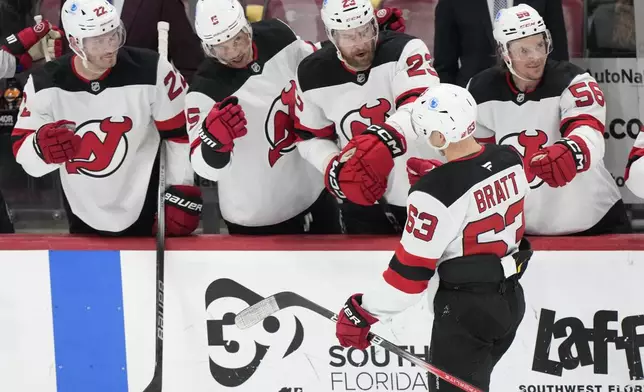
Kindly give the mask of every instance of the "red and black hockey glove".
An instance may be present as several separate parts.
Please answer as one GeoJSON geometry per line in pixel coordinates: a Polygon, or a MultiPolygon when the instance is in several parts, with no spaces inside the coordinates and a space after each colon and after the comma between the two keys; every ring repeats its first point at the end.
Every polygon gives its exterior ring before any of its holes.
{"type": "MultiPolygon", "coordinates": [[[[189,235],[196,230],[199,224],[203,203],[201,195],[201,191],[198,186],[180,185],[172,185],[167,188],[165,194],[165,231],[167,236],[185,236],[189,235]]],[[[156,234],[158,223],[155,218],[153,233],[156,234]]]]}
{"type": "Polygon", "coordinates": [[[380,32],[381,31],[388,30],[397,32],[404,33],[406,28],[405,21],[403,17],[401,9],[388,7],[380,9],[375,12],[376,17],[380,32]]]}
{"type": "Polygon", "coordinates": [[[360,135],[355,136],[329,164],[325,172],[325,186],[332,194],[341,199],[345,199],[357,204],[369,206],[373,204],[383,196],[387,188],[387,179],[394,165],[393,159],[404,154],[406,150],[406,143],[404,137],[388,124],[370,126],[360,135]]]}
{"type": "MultiPolygon", "coordinates": [[[[1,43],[1,48],[15,56],[18,61],[18,71],[29,69],[31,66],[33,61],[32,57],[28,52],[33,47],[50,32],[52,28],[48,21],[44,21],[44,20],[34,26],[25,28],[16,34],[13,34],[5,38],[1,43]]],[[[59,52],[62,52],[62,40],[56,40],[59,41],[59,52]]],[[[55,31],[61,31],[56,28],[55,31]]]]}
{"type": "Polygon", "coordinates": [[[347,301],[341,310],[338,315],[338,320],[336,324],[336,335],[341,346],[346,347],[353,347],[359,349],[365,349],[371,345],[367,337],[371,326],[380,320],[371,315],[361,307],[362,303],[362,294],[353,294],[347,301]]]}
{"type": "Polygon", "coordinates": [[[411,187],[425,174],[429,172],[435,168],[440,166],[443,164],[441,161],[434,159],[424,159],[416,158],[412,157],[407,160],[407,165],[406,165],[408,177],[411,187]]]}
{"type": "Polygon", "coordinates": [[[588,170],[590,163],[590,153],[584,140],[577,136],[572,135],[568,138],[562,138],[553,145],[542,149],[533,154],[529,161],[529,168],[533,174],[540,178],[552,187],[561,187],[572,181],[576,174],[588,170]]]}
{"type": "Polygon", "coordinates": [[[203,146],[207,146],[213,150],[219,152],[231,152],[234,146],[234,139],[244,136],[247,132],[246,126],[247,122],[244,111],[238,103],[238,99],[232,95],[214,105],[203,124],[202,128],[199,134],[203,146]]]}
{"type": "Polygon", "coordinates": [[[67,120],[61,120],[56,122],[43,125],[37,132],[34,139],[37,151],[45,163],[52,164],[58,164],[66,162],[74,158],[80,149],[82,137],[74,134],[75,127],[75,123],[67,120]]]}

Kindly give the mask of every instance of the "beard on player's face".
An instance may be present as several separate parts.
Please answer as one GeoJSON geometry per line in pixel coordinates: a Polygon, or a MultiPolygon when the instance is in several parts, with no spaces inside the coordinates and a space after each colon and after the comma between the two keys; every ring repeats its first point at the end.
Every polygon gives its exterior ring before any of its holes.
{"type": "Polygon", "coordinates": [[[337,46],[340,52],[344,61],[352,68],[359,71],[363,71],[370,67],[374,59],[375,55],[376,44],[375,40],[370,40],[372,41],[365,42],[359,45],[355,45],[350,47],[344,48],[341,46],[337,46]]]}

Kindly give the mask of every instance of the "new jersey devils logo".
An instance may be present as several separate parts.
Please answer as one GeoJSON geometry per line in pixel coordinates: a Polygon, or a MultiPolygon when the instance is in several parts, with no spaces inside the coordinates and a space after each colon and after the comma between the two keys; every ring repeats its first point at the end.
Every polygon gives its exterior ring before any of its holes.
{"type": "Polygon", "coordinates": [[[390,102],[383,98],[379,98],[377,104],[373,106],[366,104],[358,109],[350,111],[343,117],[340,124],[341,132],[347,140],[351,140],[353,137],[362,133],[371,125],[384,123],[387,117],[387,113],[391,110],[392,106],[390,102]]]}
{"type": "Polygon", "coordinates": [[[100,178],[106,177],[117,171],[123,163],[127,155],[128,149],[128,142],[126,134],[132,129],[133,123],[132,119],[124,116],[123,121],[112,121],[111,116],[102,120],[91,120],[82,124],[77,128],[75,133],[82,137],[82,141],[80,150],[74,159],[66,163],[66,169],[69,174],[83,174],[91,177],[100,178]]]}
{"type": "Polygon", "coordinates": [[[296,104],[301,111],[302,107],[302,102],[296,94],[295,82],[291,81],[288,87],[284,89],[272,104],[265,122],[265,134],[268,141],[271,146],[268,153],[268,158],[271,168],[284,155],[292,151],[296,148],[295,144],[296,136],[293,131],[294,127],[294,123],[290,114],[294,114],[296,104]]]}
{"type": "Polygon", "coordinates": [[[529,166],[529,158],[539,150],[545,146],[548,140],[547,134],[541,130],[537,130],[530,132],[523,130],[522,132],[509,134],[499,140],[499,144],[504,144],[513,146],[523,157],[524,169],[531,189],[535,189],[542,185],[543,181],[530,171],[529,166]]]}
{"type": "Polygon", "coordinates": [[[270,316],[263,320],[262,324],[245,331],[241,330],[235,326],[235,320],[236,313],[251,305],[255,304],[264,298],[251,290],[230,279],[223,278],[212,282],[208,287],[205,294],[206,309],[209,316],[207,323],[207,331],[209,351],[209,360],[211,375],[220,385],[231,388],[237,387],[248,381],[257,370],[268,353],[273,350],[277,351],[273,354],[278,358],[286,358],[300,347],[303,341],[304,333],[303,325],[296,316],[270,316]]]}

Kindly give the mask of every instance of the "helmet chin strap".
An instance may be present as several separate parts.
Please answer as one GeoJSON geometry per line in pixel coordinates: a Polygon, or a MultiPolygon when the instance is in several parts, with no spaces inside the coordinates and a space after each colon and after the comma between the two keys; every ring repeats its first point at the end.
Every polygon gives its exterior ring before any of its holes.
{"type": "Polygon", "coordinates": [[[86,59],[88,58],[82,57],[82,62],[83,66],[87,72],[97,76],[99,76],[106,72],[109,68],[102,69],[95,68],[94,64],[93,64],[86,59]]]}
{"type": "Polygon", "coordinates": [[[509,60],[505,62],[509,70],[513,75],[522,80],[528,82],[537,82],[541,79],[532,79],[524,77],[520,75],[515,71],[513,66],[511,60],[509,60]]]}

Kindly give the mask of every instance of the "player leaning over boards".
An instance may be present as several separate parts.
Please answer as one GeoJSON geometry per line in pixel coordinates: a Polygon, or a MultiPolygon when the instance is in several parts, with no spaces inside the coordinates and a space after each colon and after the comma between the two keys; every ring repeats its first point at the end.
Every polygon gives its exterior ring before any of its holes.
{"type": "Polygon", "coordinates": [[[484,71],[473,77],[469,83],[468,88],[479,105],[477,137],[483,141],[514,146],[522,154],[532,192],[526,197],[526,233],[533,235],[560,235],[573,234],[592,235],[630,232],[631,228],[618,188],[604,165],[605,142],[603,137],[607,103],[599,86],[592,76],[580,68],[567,62],[547,59],[552,47],[549,33],[540,15],[532,8],[524,4],[499,11],[495,21],[493,32],[504,64],[484,71]]]}
{"type": "Polygon", "coordinates": [[[316,158],[311,162],[324,173],[327,189],[344,201],[340,206],[348,234],[398,234],[406,218],[404,205],[409,186],[405,169],[407,157],[423,155],[413,145],[406,145],[404,137],[394,128],[383,124],[390,115],[414,100],[427,88],[439,83],[438,77],[431,65],[432,58],[426,45],[422,40],[401,33],[385,31],[378,33],[370,0],[325,0],[321,14],[331,46],[324,47],[301,62],[297,72],[298,97],[302,101],[296,108],[298,134],[307,141],[298,144],[301,151],[312,151],[308,142],[317,138],[337,139],[344,149],[342,154],[323,155],[316,151],[316,158]],[[386,206],[374,205],[378,200],[386,206]],[[378,128],[368,128],[379,123],[378,128]]]}
{"type": "MultiPolygon", "coordinates": [[[[325,191],[321,174],[296,151],[293,123],[290,117],[294,107],[302,104],[296,99],[294,83],[296,68],[303,58],[314,52],[316,46],[298,38],[286,24],[276,18],[249,24],[238,0],[200,0],[197,4],[195,29],[201,40],[207,57],[194,77],[187,98],[186,114],[188,119],[191,144],[191,162],[196,172],[203,177],[218,182],[219,201],[223,218],[230,234],[328,234],[341,232],[336,200],[325,191]]],[[[387,9],[380,12],[380,23],[394,29],[404,27],[398,11],[387,9]]],[[[330,140],[314,141],[313,154],[337,153],[337,146],[330,140]]]]}
{"type": "MultiPolygon", "coordinates": [[[[372,290],[351,296],[339,314],[336,334],[342,346],[363,349],[370,345],[366,337],[371,325],[384,318],[389,318],[411,306],[421,299],[431,277],[438,271],[440,282],[434,301],[434,319],[430,349],[430,361],[434,366],[483,390],[488,391],[492,369],[512,343],[525,311],[524,295],[519,280],[531,255],[528,242],[521,243],[524,231],[524,200],[529,189],[521,157],[510,146],[479,145],[473,137],[476,126],[476,102],[467,90],[451,84],[442,84],[428,90],[411,105],[411,123],[414,131],[448,158],[446,164],[426,162],[428,171],[412,186],[406,203],[409,216],[400,242],[385,272],[372,290]],[[527,251],[517,252],[525,246],[527,251]]],[[[448,392],[462,390],[432,376],[428,386],[430,391],[448,392]]]]}
{"type": "Polygon", "coordinates": [[[644,127],[642,127],[639,132],[638,136],[629,155],[624,178],[625,178],[627,187],[637,196],[644,199],[644,127]]]}
{"type": "Polygon", "coordinates": [[[29,77],[13,135],[13,150],[17,160],[29,175],[39,177],[56,170],[60,175],[71,233],[134,236],[151,236],[155,230],[155,218],[158,196],[158,163],[156,159],[161,141],[167,143],[166,182],[171,185],[166,190],[166,230],[169,235],[187,235],[198,226],[201,201],[199,188],[192,186],[193,176],[188,159],[188,142],[183,111],[186,85],[181,76],[167,61],[153,51],[124,47],[125,32],[116,8],[106,0],[69,0],[64,3],[61,14],[64,29],[73,53],[50,62],[29,77]]]}

